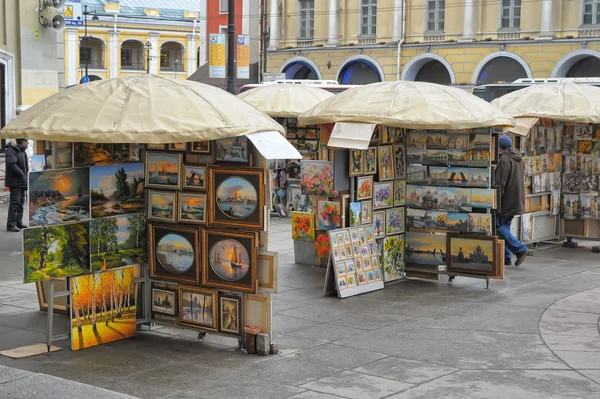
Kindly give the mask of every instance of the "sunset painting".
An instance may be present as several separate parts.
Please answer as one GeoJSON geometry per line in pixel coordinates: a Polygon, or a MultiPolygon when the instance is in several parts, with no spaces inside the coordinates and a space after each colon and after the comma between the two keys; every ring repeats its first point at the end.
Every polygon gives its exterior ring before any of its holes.
{"type": "Polygon", "coordinates": [[[445,252],[446,246],[446,235],[439,234],[414,233],[410,232],[406,234],[406,246],[405,250],[406,254],[406,262],[416,264],[440,265],[445,263],[446,256],[445,252]]]}
{"type": "Polygon", "coordinates": [[[142,212],[144,208],[144,167],[142,163],[130,163],[132,164],[101,166],[90,168],[90,176],[92,211],[92,217],[96,218],[131,213],[135,213],[142,212]]]}
{"type": "Polygon", "coordinates": [[[147,155],[146,186],[150,187],[161,188],[179,189],[181,181],[180,175],[181,173],[181,169],[182,153],[166,153],[148,152],[147,155]]]}
{"type": "Polygon", "coordinates": [[[90,218],[90,184],[88,167],[68,170],[50,170],[38,172],[30,172],[29,177],[29,214],[30,226],[41,226],[81,220],[90,218]]]}
{"type": "Polygon", "coordinates": [[[217,187],[216,198],[217,205],[225,215],[235,219],[243,219],[251,215],[255,210],[258,204],[258,193],[252,184],[246,179],[239,177],[231,177],[226,179],[217,187]]]}
{"type": "Polygon", "coordinates": [[[148,214],[150,220],[158,220],[174,222],[176,221],[176,194],[173,192],[168,192],[149,190],[149,205],[148,214]]]}
{"type": "Polygon", "coordinates": [[[488,240],[469,238],[449,237],[450,243],[450,262],[448,262],[448,269],[458,269],[475,273],[492,273],[494,268],[494,246],[496,245],[494,240],[488,240]]]}
{"type": "Polygon", "coordinates": [[[237,241],[232,239],[223,239],[214,244],[211,249],[209,255],[210,265],[213,271],[221,278],[228,281],[236,281],[241,279],[248,273],[250,265],[250,260],[249,255],[244,246],[237,241]]]}
{"type": "Polygon", "coordinates": [[[206,219],[205,213],[207,199],[205,194],[193,194],[179,193],[179,211],[178,220],[179,222],[188,223],[204,224],[206,219]]]}
{"type": "Polygon", "coordinates": [[[79,350],[135,336],[136,330],[136,312],[134,274],[134,267],[127,267],[71,278],[71,350],[79,350]]]}

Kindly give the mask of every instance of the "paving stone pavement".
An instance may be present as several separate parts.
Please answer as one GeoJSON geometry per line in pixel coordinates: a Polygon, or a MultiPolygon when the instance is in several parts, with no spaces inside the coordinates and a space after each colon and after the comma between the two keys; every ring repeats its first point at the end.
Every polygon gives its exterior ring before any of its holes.
{"type": "MultiPolygon", "coordinates": [[[[273,320],[275,340],[281,347],[279,355],[266,357],[250,356],[236,349],[236,340],[208,335],[203,344],[198,342],[193,332],[167,327],[141,332],[134,338],[76,352],[70,351],[68,341],[58,342],[63,351],[19,360],[0,357],[0,364],[11,367],[7,373],[31,372],[43,378],[18,398],[46,394],[44,398],[62,397],[50,387],[63,382],[56,377],[93,386],[76,386],[83,390],[95,387],[113,390],[84,396],[97,397],[124,394],[144,398],[498,398],[565,398],[600,397],[600,352],[598,326],[600,311],[600,255],[585,249],[554,249],[538,252],[518,268],[507,268],[505,281],[492,281],[488,291],[481,280],[458,278],[449,286],[446,279],[436,282],[411,280],[392,283],[382,290],[343,300],[322,296],[325,269],[295,264],[289,219],[272,218],[269,249],[280,252],[280,294],[274,295],[273,320]]],[[[45,341],[45,314],[38,311],[34,285],[22,285],[21,241],[19,236],[1,232],[0,242],[0,350],[45,341]]],[[[56,332],[66,332],[69,324],[66,316],[55,316],[56,332]]],[[[0,397],[6,396],[12,386],[3,382],[0,370],[0,397]]],[[[5,224],[6,205],[0,205],[0,228],[5,224]]]]}

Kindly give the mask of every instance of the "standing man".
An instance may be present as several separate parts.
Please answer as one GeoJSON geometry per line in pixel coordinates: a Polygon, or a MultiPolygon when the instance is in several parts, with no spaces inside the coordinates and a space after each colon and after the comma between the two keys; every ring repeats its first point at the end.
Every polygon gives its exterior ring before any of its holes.
{"type": "Polygon", "coordinates": [[[17,139],[16,144],[10,140],[6,147],[6,169],[5,184],[10,190],[10,199],[7,222],[7,231],[12,232],[18,232],[27,226],[22,223],[27,186],[28,162],[26,151],[28,144],[28,139],[17,139]]]}
{"type": "Polygon", "coordinates": [[[512,254],[516,254],[517,259],[514,266],[518,266],[526,259],[528,248],[524,245],[515,237],[511,234],[510,229],[511,223],[515,215],[519,215],[523,213],[525,208],[524,166],[522,156],[519,152],[512,148],[512,139],[508,136],[501,136],[499,139],[499,159],[495,174],[495,183],[500,186],[501,202],[501,206],[497,216],[496,226],[499,237],[505,239],[505,265],[512,265],[512,254]]]}

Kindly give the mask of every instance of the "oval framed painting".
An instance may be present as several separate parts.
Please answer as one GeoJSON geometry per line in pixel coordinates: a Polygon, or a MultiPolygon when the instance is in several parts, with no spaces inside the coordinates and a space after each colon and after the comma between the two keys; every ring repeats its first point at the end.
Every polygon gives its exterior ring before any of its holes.
{"type": "Polygon", "coordinates": [[[199,249],[199,228],[184,226],[149,224],[150,260],[150,276],[155,279],[181,282],[199,284],[200,280],[199,249]]]}

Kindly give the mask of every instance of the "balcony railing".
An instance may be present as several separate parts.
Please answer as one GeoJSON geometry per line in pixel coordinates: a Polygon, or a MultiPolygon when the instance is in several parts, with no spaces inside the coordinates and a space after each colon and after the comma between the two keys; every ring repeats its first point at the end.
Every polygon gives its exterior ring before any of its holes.
{"type": "Polygon", "coordinates": [[[297,42],[297,47],[312,47],[314,46],[314,42],[313,39],[298,39],[297,42]]]}
{"type": "Polygon", "coordinates": [[[443,33],[437,34],[431,34],[425,33],[424,37],[424,41],[427,43],[437,42],[441,42],[445,41],[445,36],[443,33]]]}
{"type": "Polygon", "coordinates": [[[360,38],[359,36],[358,40],[358,44],[361,45],[375,45],[376,43],[376,38],[374,37],[364,37],[360,38]]]}
{"type": "Polygon", "coordinates": [[[498,32],[498,40],[508,41],[509,40],[519,40],[520,38],[520,32],[498,32]]]}
{"type": "Polygon", "coordinates": [[[587,29],[579,29],[578,32],[578,38],[596,38],[600,37],[600,28],[589,28],[587,29]]]}

